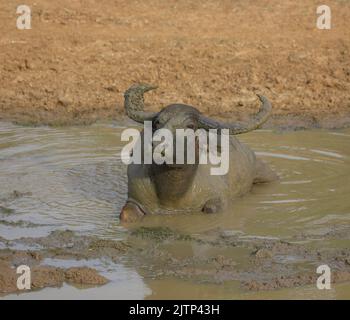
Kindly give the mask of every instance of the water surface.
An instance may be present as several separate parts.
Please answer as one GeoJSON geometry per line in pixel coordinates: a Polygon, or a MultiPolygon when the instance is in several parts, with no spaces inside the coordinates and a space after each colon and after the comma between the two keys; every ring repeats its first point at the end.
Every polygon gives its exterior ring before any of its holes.
{"type": "MultiPolygon", "coordinates": [[[[0,207],[5,208],[0,213],[0,237],[11,240],[27,237],[43,237],[55,230],[72,230],[78,233],[119,240],[127,238],[128,230],[119,225],[118,214],[125,201],[127,188],[126,167],[120,160],[121,143],[120,138],[121,131],[131,123],[118,123],[98,124],[87,127],[53,128],[42,127],[32,128],[0,123],[0,207]],[[13,198],[14,191],[22,196],[13,198]]],[[[239,234],[242,239],[286,239],[301,234],[313,235],[315,240],[322,241],[322,237],[335,226],[350,224],[350,129],[335,132],[320,130],[301,131],[280,133],[268,130],[260,130],[239,136],[240,140],[246,143],[280,175],[280,181],[265,185],[255,186],[250,194],[233,202],[230,210],[221,214],[208,215],[153,216],[143,221],[145,226],[165,226],[193,235],[219,229],[239,234]]],[[[350,288],[343,284],[324,294],[315,288],[288,289],[274,292],[250,293],[243,292],[236,283],[222,285],[193,283],[176,279],[146,280],[138,273],[136,265],[113,265],[105,273],[112,281],[107,285],[99,288],[79,289],[66,285],[60,289],[52,288],[17,296],[21,298],[43,297],[48,298],[162,298],[314,298],[350,298],[350,288]]],[[[200,255],[204,253],[194,246],[188,249],[175,245],[170,249],[176,254],[200,255]]],[[[333,246],[348,246],[348,243],[335,242],[333,246]]],[[[97,262],[89,262],[95,267],[97,262]]]]}

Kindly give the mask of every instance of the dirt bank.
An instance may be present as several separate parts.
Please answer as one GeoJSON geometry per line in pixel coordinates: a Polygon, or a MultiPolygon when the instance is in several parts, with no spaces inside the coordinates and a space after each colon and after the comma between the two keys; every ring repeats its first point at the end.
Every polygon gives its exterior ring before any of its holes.
{"type": "Polygon", "coordinates": [[[350,124],[350,30],[349,25],[350,1],[327,1],[332,10],[332,30],[320,30],[316,28],[316,9],[318,1],[267,0],[259,1],[233,1],[152,0],[147,2],[118,0],[61,1],[37,0],[25,2],[32,8],[32,30],[16,30],[16,4],[5,2],[0,3],[0,26],[1,30],[0,47],[0,119],[29,124],[51,124],[90,123],[100,119],[116,119],[123,113],[123,92],[134,82],[147,82],[160,85],[157,92],[149,94],[148,99],[151,110],[172,102],[182,102],[194,105],[207,114],[242,119],[257,110],[257,102],[254,92],[263,93],[274,103],[274,117],[268,125],[300,127],[342,127],[350,124]]]}

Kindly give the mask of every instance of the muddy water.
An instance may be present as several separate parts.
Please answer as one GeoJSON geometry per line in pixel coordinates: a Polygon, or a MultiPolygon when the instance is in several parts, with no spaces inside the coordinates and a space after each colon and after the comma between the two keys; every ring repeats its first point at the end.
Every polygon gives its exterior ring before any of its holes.
{"type": "MultiPolygon", "coordinates": [[[[72,230],[80,234],[115,240],[125,240],[131,231],[119,225],[118,214],[126,198],[126,167],[120,160],[121,143],[120,134],[128,123],[98,124],[88,127],[56,128],[31,128],[0,123],[0,237],[13,241],[25,237],[45,237],[55,230],[72,230]]],[[[325,240],[325,236],[337,226],[350,226],[350,130],[332,132],[319,130],[277,133],[266,129],[240,136],[240,140],[251,146],[259,157],[267,161],[279,175],[281,181],[255,187],[250,194],[233,202],[229,211],[215,215],[187,215],[145,218],[143,225],[147,227],[163,226],[193,236],[219,231],[227,235],[238,235],[240,240],[249,242],[258,239],[294,239],[308,234],[308,239],[333,248],[349,247],[349,241],[339,240],[325,240]]],[[[46,259],[45,264],[61,267],[87,265],[99,270],[112,282],[102,287],[81,289],[66,285],[60,288],[50,288],[17,296],[11,295],[6,298],[138,298],[300,298],[350,298],[350,287],[347,283],[336,285],[328,292],[317,290],[314,286],[257,292],[245,292],[235,280],[224,284],[200,282],[169,277],[155,278],[145,277],[139,266],[126,259],[125,263],[110,263],[102,260],[80,261],[69,261],[46,259]]],[[[174,241],[166,245],[165,250],[175,257],[210,256],[217,253],[239,260],[240,255],[244,256],[244,251],[213,248],[174,241]]],[[[282,264],[292,264],[294,256],[284,256],[279,259],[282,264]]],[[[23,243],[21,249],[27,249],[23,243]]]]}

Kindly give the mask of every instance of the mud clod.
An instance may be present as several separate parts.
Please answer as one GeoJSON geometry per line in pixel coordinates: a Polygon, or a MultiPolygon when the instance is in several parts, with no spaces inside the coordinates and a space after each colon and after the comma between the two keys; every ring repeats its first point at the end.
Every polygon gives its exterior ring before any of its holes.
{"type": "Polygon", "coordinates": [[[264,249],[260,249],[253,253],[254,256],[259,259],[263,259],[272,258],[273,256],[273,252],[270,250],[263,248],[264,249]]]}
{"type": "Polygon", "coordinates": [[[97,271],[93,269],[84,267],[86,268],[71,268],[66,271],[65,272],[65,281],[68,283],[84,285],[103,285],[107,283],[108,283],[108,279],[100,275],[99,275],[97,271]]]}

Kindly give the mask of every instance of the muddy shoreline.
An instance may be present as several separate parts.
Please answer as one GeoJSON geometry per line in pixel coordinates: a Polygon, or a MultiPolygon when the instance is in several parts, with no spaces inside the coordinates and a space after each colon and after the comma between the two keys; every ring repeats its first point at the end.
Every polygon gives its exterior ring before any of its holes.
{"type": "MultiPolygon", "coordinates": [[[[45,259],[88,261],[92,259],[108,259],[115,263],[121,261],[136,265],[145,280],[150,279],[154,280],[168,278],[180,279],[200,283],[222,284],[238,281],[243,291],[274,290],[284,288],[294,288],[315,284],[318,276],[315,271],[316,267],[321,264],[328,264],[332,270],[332,284],[350,282],[350,248],[332,249],[322,249],[322,241],[315,241],[313,236],[302,234],[286,240],[254,238],[249,239],[242,234],[223,230],[213,230],[206,234],[191,236],[168,228],[158,227],[142,227],[138,226],[130,230],[126,240],[116,241],[99,239],[93,236],[82,236],[70,231],[54,231],[49,236],[40,238],[22,238],[11,242],[0,238],[0,243],[9,248],[0,250],[0,294],[21,293],[16,286],[17,276],[15,272],[16,267],[23,264],[30,266],[32,270],[32,290],[38,290],[47,287],[60,287],[64,283],[83,286],[99,286],[110,282],[96,270],[87,266],[63,269],[44,264],[45,259]],[[193,245],[209,248],[229,249],[233,252],[243,251],[243,262],[236,259],[219,254],[209,257],[190,257],[173,255],[168,249],[175,243],[181,243],[184,248],[193,245]],[[25,251],[14,249],[18,245],[38,248],[25,251]]],[[[336,228],[324,235],[323,241],[340,240],[349,241],[350,230],[348,226],[336,228]]]]}
{"type": "MultiPolygon", "coordinates": [[[[280,131],[307,130],[308,129],[320,129],[333,130],[349,128],[350,126],[350,112],[342,115],[336,116],[329,115],[319,119],[311,116],[297,115],[276,116],[272,115],[270,119],[260,128],[262,129],[270,129],[280,131]]],[[[106,117],[94,114],[87,117],[76,119],[68,119],[64,117],[48,116],[45,120],[41,119],[34,119],[31,115],[30,117],[18,115],[7,117],[3,115],[0,121],[12,123],[16,125],[35,127],[44,126],[58,127],[81,126],[88,126],[96,123],[113,122],[134,124],[123,114],[118,114],[114,116],[106,117]]],[[[224,115],[215,113],[210,116],[221,121],[232,122],[237,121],[237,117],[232,116],[231,114],[224,115]]],[[[249,116],[243,117],[247,120],[249,116]]]]}

